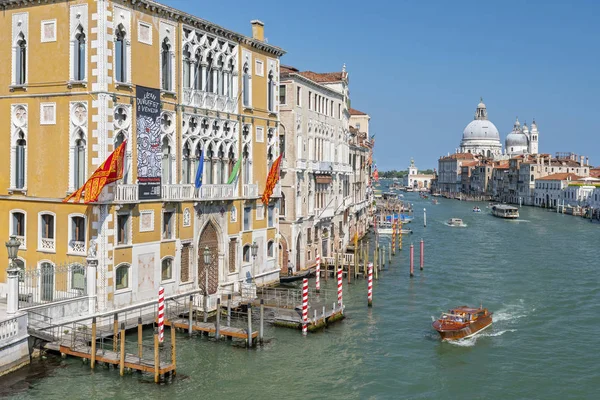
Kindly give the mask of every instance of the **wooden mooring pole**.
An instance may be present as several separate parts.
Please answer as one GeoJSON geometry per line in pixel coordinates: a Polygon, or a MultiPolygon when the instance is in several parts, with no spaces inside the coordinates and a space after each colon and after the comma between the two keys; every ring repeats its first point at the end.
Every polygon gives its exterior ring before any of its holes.
{"type": "Polygon", "coordinates": [[[137,334],[138,332],[138,357],[141,359],[143,356],[143,330],[142,319],[140,316],[138,319],[137,334]]]}
{"type": "Polygon", "coordinates": [[[193,300],[194,296],[190,295],[189,299],[188,312],[188,334],[191,338],[192,335],[193,329],[193,300]]]}
{"type": "Polygon", "coordinates": [[[227,326],[229,327],[231,323],[231,303],[232,295],[230,294],[228,294],[227,301],[227,326]]]}
{"type": "Polygon", "coordinates": [[[373,257],[373,263],[375,275],[375,279],[378,280],[378,266],[377,251],[377,247],[375,247],[373,257]]]}
{"type": "Polygon", "coordinates": [[[216,340],[220,340],[220,325],[221,303],[221,299],[219,298],[217,298],[217,306],[216,319],[215,338],[216,340]]]}
{"type": "Polygon", "coordinates": [[[119,366],[120,376],[124,375],[125,353],[125,323],[121,323],[120,340],[120,349],[119,362],[119,366]]]}
{"type": "Polygon", "coordinates": [[[171,338],[171,359],[173,366],[172,374],[175,375],[176,373],[176,334],[174,324],[171,324],[170,328],[171,338]]]}
{"type": "Polygon", "coordinates": [[[117,351],[118,337],[118,314],[114,314],[113,331],[113,350],[116,354],[117,351]]]}
{"type": "Polygon", "coordinates": [[[160,375],[160,353],[158,334],[156,329],[155,327],[154,336],[154,381],[155,383],[159,383],[160,375]]]}
{"type": "Polygon", "coordinates": [[[94,369],[96,360],[96,344],[97,330],[97,326],[96,317],[93,317],[92,322],[91,344],[91,369],[94,369]]]}
{"type": "Polygon", "coordinates": [[[253,342],[252,335],[252,314],[251,303],[248,303],[247,307],[248,317],[248,321],[247,338],[247,342],[248,348],[252,347],[252,340],[253,342]]]}
{"type": "Polygon", "coordinates": [[[260,299],[260,317],[259,336],[259,340],[260,344],[263,344],[264,334],[264,299],[260,299]]]}

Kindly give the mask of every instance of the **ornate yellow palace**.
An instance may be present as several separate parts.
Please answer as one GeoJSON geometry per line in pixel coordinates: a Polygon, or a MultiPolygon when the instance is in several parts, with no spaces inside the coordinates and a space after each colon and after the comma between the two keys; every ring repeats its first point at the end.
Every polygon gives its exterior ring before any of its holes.
{"type": "MultiPolygon", "coordinates": [[[[203,288],[207,280],[209,294],[238,290],[250,277],[260,284],[278,280],[280,260],[277,230],[280,187],[276,187],[272,199],[266,207],[260,200],[271,163],[279,156],[278,103],[279,59],[285,51],[264,41],[264,23],[252,20],[252,37],[244,36],[202,19],[149,0],[83,0],[23,1],[0,0],[3,10],[0,16],[0,53],[0,119],[4,133],[0,138],[0,239],[15,235],[21,243],[18,265],[26,270],[51,270],[64,263],[85,263],[91,240],[97,242],[97,308],[101,311],[156,298],[159,285],[164,287],[167,295],[203,288]],[[89,204],[62,203],[63,199],[82,185],[119,144],[127,140],[124,179],[105,188],[97,202],[89,204]],[[136,94],[141,87],[155,90],[160,118],[160,143],[143,143],[144,129],[136,119],[142,106],[136,94]],[[201,187],[195,188],[199,161],[204,161],[201,187]],[[160,179],[147,179],[152,161],[160,179]],[[205,268],[204,251],[208,246],[211,262],[205,268]],[[232,183],[227,183],[237,163],[239,172],[232,183]]],[[[6,295],[6,263],[0,263],[0,296],[6,295]]],[[[81,284],[74,276],[65,284],[74,287],[81,284]]],[[[2,246],[0,251],[7,260],[6,248],[2,246]]],[[[39,284],[57,285],[48,281],[39,284]]]]}

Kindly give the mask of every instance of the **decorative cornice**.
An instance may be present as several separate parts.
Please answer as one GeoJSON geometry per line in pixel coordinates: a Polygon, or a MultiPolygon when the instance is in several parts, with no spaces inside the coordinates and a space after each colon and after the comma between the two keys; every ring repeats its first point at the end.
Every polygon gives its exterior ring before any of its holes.
{"type": "Polygon", "coordinates": [[[288,72],[290,73],[285,73],[285,77],[280,77],[280,84],[284,84],[288,81],[294,80],[296,77],[298,81],[302,81],[311,85],[315,88],[317,88],[334,94],[341,99],[343,99],[344,95],[338,91],[332,88],[316,82],[298,73],[292,72],[288,72]]]}
{"type": "MultiPolygon", "coordinates": [[[[114,3],[130,4],[139,8],[143,8],[167,18],[186,24],[240,43],[279,57],[283,56],[287,52],[280,48],[238,33],[229,30],[203,19],[176,9],[151,0],[113,0],[114,3]]],[[[19,7],[24,7],[28,5],[36,5],[42,2],[49,3],[65,2],[69,0],[0,0],[0,5],[5,9],[12,6],[19,7]]]]}

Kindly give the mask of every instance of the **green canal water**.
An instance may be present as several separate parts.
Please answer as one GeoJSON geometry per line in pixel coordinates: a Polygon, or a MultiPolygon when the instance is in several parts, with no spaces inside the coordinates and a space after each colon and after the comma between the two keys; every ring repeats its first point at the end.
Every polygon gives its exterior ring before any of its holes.
{"type": "MultiPolygon", "coordinates": [[[[521,208],[520,222],[497,219],[488,214],[483,203],[478,204],[484,212],[477,214],[470,212],[475,203],[441,199],[437,206],[412,194],[405,194],[417,211],[412,227],[415,233],[405,238],[405,248],[380,275],[374,286],[374,307],[367,308],[365,280],[343,285],[347,319],[321,332],[302,337],[300,332],[279,328],[267,328],[266,333],[270,341],[254,351],[198,337],[190,339],[184,334],[178,334],[178,375],[170,384],[156,385],[148,378],[134,373],[120,378],[117,370],[100,368],[93,372],[82,361],[52,357],[36,361],[29,367],[0,380],[0,397],[20,399],[189,399],[193,398],[222,399],[336,398],[343,399],[589,399],[600,397],[599,339],[600,323],[600,278],[598,256],[600,227],[580,218],[562,215],[528,207],[521,208]],[[480,335],[459,343],[441,343],[431,327],[432,317],[453,306],[481,304],[494,312],[494,326],[480,335]],[[416,277],[409,279],[408,246],[412,240],[415,244],[416,277]],[[425,270],[418,270],[418,240],[425,239],[425,270]],[[451,217],[462,218],[468,227],[452,228],[443,223],[451,217]],[[427,209],[427,227],[423,228],[422,209],[427,209]]],[[[334,289],[334,282],[330,279],[325,286],[334,289]]]]}

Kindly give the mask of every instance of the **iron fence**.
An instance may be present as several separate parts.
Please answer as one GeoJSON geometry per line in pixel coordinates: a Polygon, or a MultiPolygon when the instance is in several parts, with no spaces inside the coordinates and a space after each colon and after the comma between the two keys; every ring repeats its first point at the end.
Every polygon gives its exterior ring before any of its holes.
{"type": "Polygon", "coordinates": [[[60,265],[55,265],[46,261],[40,265],[38,269],[24,270],[19,273],[18,298],[18,304],[20,309],[54,302],[74,298],[87,296],[86,274],[86,270],[85,266],[79,263],[75,263],[60,265]]]}

